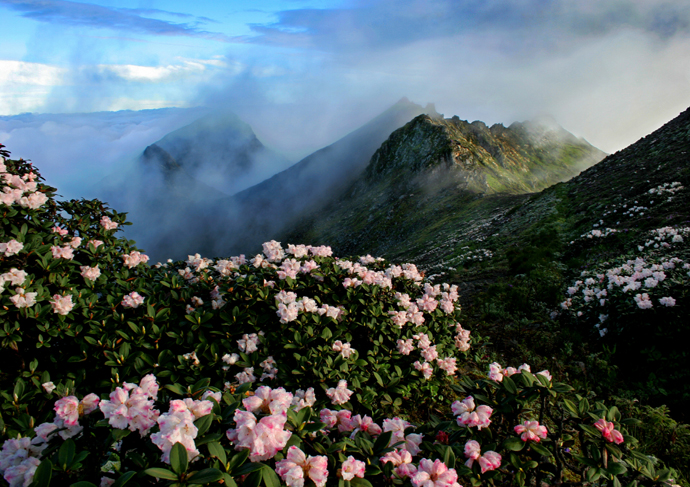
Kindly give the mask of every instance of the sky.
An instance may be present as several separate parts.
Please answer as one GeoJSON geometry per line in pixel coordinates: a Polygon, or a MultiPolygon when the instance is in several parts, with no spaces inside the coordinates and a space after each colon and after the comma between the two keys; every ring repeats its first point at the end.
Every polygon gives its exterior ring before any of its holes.
{"type": "Polygon", "coordinates": [[[0,116],[24,113],[80,113],[177,107],[206,107],[233,111],[250,124],[264,144],[296,159],[330,143],[357,128],[404,96],[421,105],[432,102],[443,115],[506,125],[544,114],[552,115],[563,127],[609,153],[619,150],[662,125],[690,106],[690,3],[685,0],[308,0],[196,1],[123,0],[0,0],[0,116]]]}

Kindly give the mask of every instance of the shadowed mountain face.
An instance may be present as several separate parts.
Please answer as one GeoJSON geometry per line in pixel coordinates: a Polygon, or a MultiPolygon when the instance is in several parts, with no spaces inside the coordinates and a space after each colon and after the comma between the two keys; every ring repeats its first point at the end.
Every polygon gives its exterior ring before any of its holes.
{"type": "Polygon", "coordinates": [[[167,135],[144,151],[142,163],[159,167],[164,177],[169,178],[169,172],[181,168],[191,177],[226,194],[231,195],[263,180],[288,166],[289,162],[282,156],[266,148],[257,138],[251,128],[233,113],[208,115],[167,135]]]}
{"type": "Polygon", "coordinates": [[[128,212],[134,226],[126,231],[156,260],[185,257],[188,253],[198,252],[211,256],[258,252],[262,243],[276,237],[301,219],[304,212],[320,205],[338,195],[360,175],[378,147],[395,130],[426,110],[404,99],[359,129],[280,172],[275,173],[286,166],[283,160],[263,147],[248,126],[232,115],[224,117],[207,117],[174,132],[148,147],[137,162],[135,171],[123,180],[111,184],[109,203],[128,212]],[[253,179],[260,183],[232,196],[237,191],[247,187],[245,182],[253,179]]]}
{"type": "Polygon", "coordinates": [[[397,254],[414,246],[449,216],[489,210],[493,203],[482,206],[476,200],[489,195],[498,195],[510,199],[514,195],[537,192],[557,182],[565,180],[601,160],[605,154],[549,120],[513,124],[507,128],[501,125],[487,126],[481,122],[469,123],[458,118],[444,119],[438,116],[421,115],[393,133],[375,153],[365,171],[342,196],[323,209],[311,213],[310,218],[288,237],[290,241],[329,242],[341,253],[374,253],[388,256],[393,248],[397,254]]]}

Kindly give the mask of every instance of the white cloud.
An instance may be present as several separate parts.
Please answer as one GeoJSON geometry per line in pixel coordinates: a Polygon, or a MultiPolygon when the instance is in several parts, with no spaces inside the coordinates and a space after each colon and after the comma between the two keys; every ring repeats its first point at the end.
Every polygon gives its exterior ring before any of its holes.
{"type": "Polygon", "coordinates": [[[227,68],[228,64],[222,59],[180,59],[180,63],[163,66],[146,66],[129,64],[115,65],[107,65],[101,64],[96,67],[99,73],[104,74],[109,73],[114,75],[127,81],[138,83],[159,83],[172,82],[201,75],[218,68],[227,68]]]}
{"type": "Polygon", "coordinates": [[[10,60],[0,60],[0,87],[4,93],[8,86],[23,86],[27,85],[42,86],[53,86],[63,84],[67,71],[66,69],[44,64],[10,60]]]}

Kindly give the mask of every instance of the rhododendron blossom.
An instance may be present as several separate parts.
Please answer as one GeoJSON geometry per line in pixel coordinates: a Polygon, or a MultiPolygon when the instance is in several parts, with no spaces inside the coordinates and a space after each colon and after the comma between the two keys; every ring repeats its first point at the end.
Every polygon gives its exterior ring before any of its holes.
{"type": "Polygon", "coordinates": [[[328,460],[326,456],[306,456],[302,450],[295,446],[291,446],[288,450],[286,458],[276,463],[276,472],[286,484],[289,487],[303,487],[305,477],[310,479],[315,483],[316,487],[323,487],[326,483],[328,475],[328,460]]]}
{"type": "Polygon", "coordinates": [[[92,267],[88,266],[80,266],[81,276],[86,280],[95,281],[99,277],[101,273],[98,265],[92,267]]]}
{"type": "Polygon", "coordinates": [[[538,423],[538,421],[525,421],[522,425],[518,425],[514,427],[514,431],[521,436],[522,441],[526,442],[529,441],[540,442],[540,440],[546,438],[548,432],[546,427],[538,423]]]}
{"type": "Polygon", "coordinates": [[[343,404],[349,401],[351,394],[352,396],[353,391],[347,389],[347,381],[343,380],[340,380],[336,388],[331,388],[326,391],[326,395],[331,399],[332,404],[337,405],[343,404]]]}
{"type": "Polygon", "coordinates": [[[123,263],[127,268],[132,268],[142,263],[147,263],[150,257],[137,251],[133,251],[129,253],[131,254],[126,254],[122,255],[123,263]]]}
{"type": "Polygon", "coordinates": [[[73,250],[70,246],[67,245],[63,247],[51,246],[51,251],[53,258],[58,259],[63,259],[70,260],[74,257],[73,250]]]}
{"type": "Polygon", "coordinates": [[[65,316],[72,310],[74,305],[72,301],[72,295],[62,296],[55,294],[50,302],[54,313],[65,316]]]}
{"type": "Polygon", "coordinates": [[[89,414],[97,408],[100,400],[96,395],[92,393],[84,397],[81,401],[74,396],[69,396],[62,398],[55,402],[54,409],[58,418],[62,421],[64,425],[69,427],[78,425],[79,416],[89,414]]]}
{"type": "Polygon", "coordinates": [[[37,292],[26,292],[24,288],[19,287],[15,289],[16,294],[10,297],[10,301],[18,308],[24,308],[33,306],[36,302],[37,292]]]}
{"type": "Polygon", "coordinates": [[[106,230],[112,230],[116,229],[118,225],[117,223],[112,221],[108,216],[105,216],[101,217],[100,222],[101,226],[106,230]]]}
{"type": "Polygon", "coordinates": [[[602,434],[607,441],[619,444],[623,443],[624,439],[622,435],[618,430],[614,429],[615,427],[614,422],[608,422],[602,418],[597,421],[594,425],[602,434]]]}
{"type": "Polygon", "coordinates": [[[257,423],[256,417],[250,412],[237,409],[234,414],[236,428],[227,430],[226,434],[228,438],[235,446],[235,450],[250,449],[249,459],[253,462],[267,460],[274,457],[276,453],[284,448],[291,435],[289,431],[284,430],[286,416],[281,414],[262,417],[257,423]]]}
{"type": "Polygon", "coordinates": [[[133,292],[124,296],[122,302],[122,306],[126,308],[136,308],[142,304],[143,304],[145,297],[140,296],[137,292],[133,292]]]}
{"type": "Polygon", "coordinates": [[[258,411],[267,414],[281,414],[286,415],[288,409],[292,403],[293,395],[282,388],[271,389],[269,386],[259,386],[256,390],[253,396],[243,399],[242,403],[246,410],[254,413],[258,411]]]}
{"type": "Polygon", "coordinates": [[[251,334],[244,334],[241,339],[237,341],[240,351],[247,353],[247,354],[252,353],[258,350],[259,339],[257,334],[253,333],[251,334]]]}
{"type": "Polygon", "coordinates": [[[462,401],[456,401],[452,403],[451,408],[454,415],[457,416],[457,425],[465,427],[477,427],[478,431],[483,428],[488,427],[491,422],[490,417],[493,411],[489,406],[483,405],[475,407],[474,397],[469,396],[462,401]]]}
{"type": "Polygon", "coordinates": [[[348,458],[342,463],[341,470],[341,477],[345,480],[351,480],[355,477],[364,478],[366,466],[364,462],[357,460],[352,456],[348,456],[348,458]]]}
{"type": "Polygon", "coordinates": [[[449,469],[442,461],[437,459],[433,461],[428,459],[421,459],[416,474],[410,479],[413,487],[460,487],[457,481],[458,477],[457,473],[454,468],[449,469]]]}
{"type": "Polygon", "coordinates": [[[347,359],[356,351],[351,346],[349,342],[343,344],[339,339],[333,343],[332,350],[340,352],[343,358],[347,359]]]}

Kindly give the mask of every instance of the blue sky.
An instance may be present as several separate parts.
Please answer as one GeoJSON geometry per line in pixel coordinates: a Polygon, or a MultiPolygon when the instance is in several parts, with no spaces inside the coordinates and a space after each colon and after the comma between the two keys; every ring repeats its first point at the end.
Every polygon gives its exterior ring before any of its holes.
{"type": "Polygon", "coordinates": [[[616,1],[612,0],[374,0],[130,1],[0,0],[0,116],[26,112],[61,113],[148,108],[205,106],[233,110],[246,120],[266,143],[291,155],[302,155],[347,133],[405,96],[418,103],[434,102],[439,112],[464,119],[506,124],[545,113],[552,114],[561,125],[610,153],[635,141],[690,106],[690,6],[687,1],[645,0],[616,1]]]}

